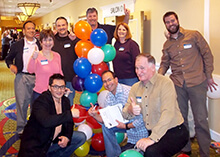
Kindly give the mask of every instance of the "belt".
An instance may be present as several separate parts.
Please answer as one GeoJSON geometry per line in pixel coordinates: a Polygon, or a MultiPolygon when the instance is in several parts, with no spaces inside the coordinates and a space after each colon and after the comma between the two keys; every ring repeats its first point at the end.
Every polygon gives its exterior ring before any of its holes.
{"type": "Polygon", "coordinates": [[[36,75],[34,73],[22,72],[21,71],[22,74],[31,75],[36,75]]]}

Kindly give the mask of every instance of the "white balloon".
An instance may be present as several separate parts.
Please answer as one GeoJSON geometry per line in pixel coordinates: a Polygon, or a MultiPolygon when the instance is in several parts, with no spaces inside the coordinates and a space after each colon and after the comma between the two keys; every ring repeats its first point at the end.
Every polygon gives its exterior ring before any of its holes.
{"type": "Polygon", "coordinates": [[[210,90],[211,89],[208,89],[207,94],[208,97],[212,99],[219,99],[220,97],[220,76],[218,75],[213,75],[213,78],[214,82],[218,84],[219,85],[214,87],[216,87],[216,90],[213,89],[212,93],[210,90]]]}
{"type": "Polygon", "coordinates": [[[109,91],[108,90],[104,90],[101,92],[100,93],[98,96],[98,100],[97,100],[100,107],[104,108],[104,104],[107,94],[109,91]]]}
{"type": "Polygon", "coordinates": [[[91,64],[96,64],[94,65],[99,64],[104,60],[104,53],[102,49],[96,47],[91,49],[90,50],[88,53],[87,57],[89,61],[91,64]]]}
{"type": "Polygon", "coordinates": [[[87,140],[91,138],[93,133],[91,127],[89,125],[85,124],[81,124],[80,126],[79,124],[78,131],[84,132],[86,136],[87,139],[85,140],[87,140]]]}

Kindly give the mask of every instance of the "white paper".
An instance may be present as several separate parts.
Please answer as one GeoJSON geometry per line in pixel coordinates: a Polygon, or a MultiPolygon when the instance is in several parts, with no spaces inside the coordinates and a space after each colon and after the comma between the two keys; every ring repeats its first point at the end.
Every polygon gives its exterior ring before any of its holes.
{"type": "Polygon", "coordinates": [[[101,116],[105,125],[107,128],[111,128],[116,126],[119,124],[115,121],[117,120],[123,123],[127,123],[129,121],[125,119],[124,119],[122,115],[122,104],[117,104],[113,106],[108,106],[104,108],[99,110],[101,116]]]}

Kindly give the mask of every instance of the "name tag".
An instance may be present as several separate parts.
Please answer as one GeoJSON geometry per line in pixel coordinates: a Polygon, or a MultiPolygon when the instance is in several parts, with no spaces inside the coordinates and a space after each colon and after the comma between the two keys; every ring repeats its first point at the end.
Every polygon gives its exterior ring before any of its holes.
{"type": "Polygon", "coordinates": [[[47,65],[48,64],[48,60],[47,59],[45,60],[41,60],[41,65],[47,65]]]}
{"type": "Polygon", "coordinates": [[[184,44],[183,48],[184,46],[184,49],[188,49],[192,47],[192,45],[190,44],[184,44]]]}
{"type": "Polygon", "coordinates": [[[120,47],[119,50],[120,51],[124,51],[124,47],[120,47]]]}
{"type": "Polygon", "coordinates": [[[137,102],[139,103],[143,102],[142,101],[141,97],[136,97],[137,102]]]}
{"type": "Polygon", "coordinates": [[[29,48],[28,47],[24,47],[23,50],[24,53],[28,53],[29,52],[29,48]]]}
{"type": "Polygon", "coordinates": [[[64,47],[64,48],[68,48],[72,45],[68,43],[69,44],[65,44],[64,47]]]}

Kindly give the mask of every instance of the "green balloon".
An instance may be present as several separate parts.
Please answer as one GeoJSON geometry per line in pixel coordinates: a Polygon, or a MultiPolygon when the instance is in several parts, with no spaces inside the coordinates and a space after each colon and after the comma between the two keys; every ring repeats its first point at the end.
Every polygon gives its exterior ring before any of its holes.
{"type": "Polygon", "coordinates": [[[121,153],[119,157],[142,157],[144,156],[140,153],[136,151],[131,149],[132,150],[127,150],[122,153],[121,153]]]}
{"type": "Polygon", "coordinates": [[[103,50],[104,54],[104,60],[102,61],[107,62],[111,61],[115,58],[116,54],[116,51],[114,47],[115,46],[113,46],[109,44],[106,44],[100,48],[103,50]]]}
{"type": "Polygon", "coordinates": [[[124,133],[119,132],[115,132],[116,137],[118,145],[119,144],[124,140],[124,133]]]}
{"type": "Polygon", "coordinates": [[[98,97],[96,93],[92,93],[86,90],[81,94],[80,99],[80,104],[84,106],[85,107],[90,107],[91,106],[90,103],[95,104],[97,100],[97,96],[98,97]]]}

